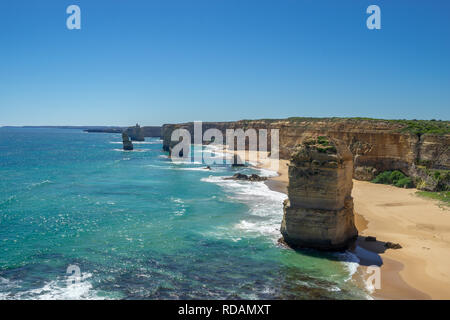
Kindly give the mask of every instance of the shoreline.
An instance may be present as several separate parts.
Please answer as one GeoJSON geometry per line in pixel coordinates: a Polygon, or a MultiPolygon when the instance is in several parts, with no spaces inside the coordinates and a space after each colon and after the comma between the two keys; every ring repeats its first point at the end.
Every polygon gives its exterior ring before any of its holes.
{"type": "MultiPolygon", "coordinates": [[[[353,180],[353,188],[352,195],[354,199],[355,211],[355,223],[359,233],[357,241],[351,250],[360,260],[358,270],[354,276],[358,277],[361,283],[371,275],[367,273],[367,265],[377,265],[381,267],[381,288],[370,293],[371,297],[382,300],[390,299],[397,300],[412,299],[416,300],[431,299],[450,299],[450,210],[440,207],[438,201],[422,198],[415,195],[416,189],[404,189],[382,184],[353,180]],[[402,249],[386,249],[384,245],[387,242],[400,243],[402,249]],[[366,236],[376,237],[377,241],[366,241],[366,236]]],[[[288,160],[279,160],[278,176],[268,178],[265,183],[271,190],[287,194],[288,174],[288,160]]],[[[267,160],[262,163],[253,166],[260,169],[270,169],[271,163],[267,160]]]]}
{"type": "Polygon", "coordinates": [[[357,225],[360,236],[356,245],[378,252],[383,262],[381,269],[381,289],[373,293],[374,297],[380,299],[450,299],[450,211],[439,206],[437,201],[422,198],[415,195],[416,189],[405,189],[392,186],[375,184],[368,182],[354,180],[354,186],[352,195],[354,199],[356,216],[361,217],[367,221],[367,225],[361,224],[357,225]],[[402,249],[385,249],[383,245],[381,249],[375,247],[388,241],[401,244],[402,249]],[[367,236],[378,237],[376,242],[362,241],[367,236]]]}

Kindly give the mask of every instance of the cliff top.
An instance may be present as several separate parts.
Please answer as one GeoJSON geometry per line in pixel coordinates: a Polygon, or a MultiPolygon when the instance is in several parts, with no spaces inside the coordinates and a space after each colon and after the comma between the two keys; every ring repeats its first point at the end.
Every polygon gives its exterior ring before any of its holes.
{"type": "MultiPolygon", "coordinates": [[[[244,120],[225,122],[204,122],[204,124],[216,124],[223,125],[233,123],[240,125],[245,128],[255,124],[269,124],[285,126],[300,126],[309,127],[310,125],[327,126],[338,128],[342,125],[348,125],[354,129],[365,129],[382,130],[390,132],[409,133],[417,135],[429,134],[438,135],[450,135],[450,121],[442,120],[407,120],[403,119],[395,120],[367,118],[358,117],[350,118],[339,118],[335,117],[325,118],[294,117],[283,119],[266,119],[244,120]]],[[[173,124],[176,126],[185,126],[190,124],[184,123],[182,124],[173,124]]]]}
{"type": "Polygon", "coordinates": [[[341,123],[345,123],[375,125],[383,125],[395,131],[420,135],[425,134],[432,134],[441,135],[450,134],[450,121],[444,120],[425,120],[387,119],[381,119],[358,117],[340,118],[336,117],[322,118],[300,117],[292,117],[284,119],[272,119],[250,120],[241,120],[245,122],[260,121],[271,123],[274,122],[303,123],[326,122],[341,123]]]}
{"type": "Polygon", "coordinates": [[[292,154],[291,159],[292,164],[301,166],[310,164],[317,165],[322,165],[334,167],[346,160],[351,160],[352,156],[348,148],[342,145],[337,141],[328,137],[322,136],[306,138],[302,143],[297,146],[292,154]]]}

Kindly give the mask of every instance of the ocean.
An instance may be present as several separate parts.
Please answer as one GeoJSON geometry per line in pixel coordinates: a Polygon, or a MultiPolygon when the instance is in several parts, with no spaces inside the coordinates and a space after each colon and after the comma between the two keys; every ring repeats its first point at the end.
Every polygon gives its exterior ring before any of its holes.
{"type": "Polygon", "coordinates": [[[356,282],[353,276],[358,266],[356,257],[351,253],[326,253],[309,250],[298,252],[279,246],[277,241],[281,236],[279,229],[282,217],[282,203],[286,195],[271,190],[262,182],[223,180],[237,172],[270,176],[273,172],[249,167],[235,168],[225,165],[213,165],[211,170],[204,170],[205,164],[171,162],[162,150],[162,142],[156,138],[147,138],[146,142],[135,143],[135,151],[121,151],[121,136],[117,134],[85,133],[80,130],[62,129],[0,128],[0,299],[367,299],[369,293],[356,282]],[[66,272],[75,266],[80,271],[78,279],[66,272]]]}

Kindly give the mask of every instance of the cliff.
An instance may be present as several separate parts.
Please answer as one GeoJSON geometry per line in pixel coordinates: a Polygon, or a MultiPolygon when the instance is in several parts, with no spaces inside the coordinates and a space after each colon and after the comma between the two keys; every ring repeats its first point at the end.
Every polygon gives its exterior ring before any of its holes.
{"type": "Polygon", "coordinates": [[[145,141],[145,138],[143,129],[137,124],[133,127],[130,127],[125,130],[125,131],[132,141],[145,141]]]}
{"type": "Polygon", "coordinates": [[[160,126],[143,126],[142,128],[144,136],[145,137],[161,137],[162,135],[162,127],[160,126]]]}
{"type": "Polygon", "coordinates": [[[289,166],[289,174],[288,197],[284,204],[284,212],[281,230],[284,242],[293,247],[307,247],[326,250],[338,250],[345,249],[358,235],[354,222],[353,201],[351,194],[353,184],[352,179],[353,166],[351,153],[345,145],[327,137],[321,137],[315,138],[308,138],[295,148],[289,166]]]}
{"type": "Polygon", "coordinates": [[[86,132],[91,133],[122,133],[124,129],[125,128],[115,127],[104,127],[102,128],[85,129],[82,131],[86,132]]]}
{"type": "MultiPolygon", "coordinates": [[[[376,174],[388,170],[399,170],[410,176],[414,176],[418,165],[424,165],[428,168],[450,170],[450,125],[448,121],[427,121],[426,125],[435,125],[443,132],[422,134],[416,127],[420,122],[401,120],[396,121],[352,118],[348,119],[334,118],[291,118],[282,120],[244,120],[233,122],[203,122],[203,132],[209,128],[218,128],[225,135],[225,129],[268,129],[268,147],[270,151],[270,129],[279,129],[280,159],[288,159],[296,146],[309,137],[322,135],[342,141],[350,150],[353,156],[354,166],[354,178],[362,180],[372,180],[376,174]]],[[[176,143],[170,141],[172,131],[177,128],[186,128],[193,135],[193,123],[186,123],[182,124],[165,124],[162,129],[163,147],[167,152],[176,143]]],[[[429,132],[437,131],[433,129],[429,132]]]]}

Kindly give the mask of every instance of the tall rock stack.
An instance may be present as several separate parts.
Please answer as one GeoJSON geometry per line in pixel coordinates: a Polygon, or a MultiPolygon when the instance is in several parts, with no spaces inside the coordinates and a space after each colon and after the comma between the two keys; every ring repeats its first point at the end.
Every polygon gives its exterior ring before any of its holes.
{"type": "Polygon", "coordinates": [[[128,151],[133,150],[133,145],[129,138],[128,134],[125,132],[122,133],[123,146],[123,150],[124,150],[128,151]]]}
{"type": "Polygon", "coordinates": [[[326,250],[341,250],[346,248],[356,237],[358,233],[354,223],[353,200],[351,196],[353,166],[352,155],[349,150],[344,144],[326,137],[308,138],[294,149],[289,167],[289,175],[288,198],[284,204],[284,214],[281,229],[284,242],[292,247],[305,247],[326,250]]]}

